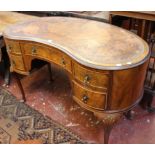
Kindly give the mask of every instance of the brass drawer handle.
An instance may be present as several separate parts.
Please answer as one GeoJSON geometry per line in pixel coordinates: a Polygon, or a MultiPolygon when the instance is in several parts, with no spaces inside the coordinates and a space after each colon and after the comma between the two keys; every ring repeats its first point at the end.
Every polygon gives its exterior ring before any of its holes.
{"type": "Polygon", "coordinates": [[[89,83],[90,79],[91,79],[89,75],[86,75],[84,78],[84,82],[85,84],[89,83]]]}
{"type": "Polygon", "coordinates": [[[37,53],[37,51],[35,47],[32,47],[31,51],[33,55],[37,53]]]}
{"type": "Polygon", "coordinates": [[[84,103],[88,103],[87,102],[89,98],[87,95],[83,95],[82,100],[84,103]]]}
{"type": "Polygon", "coordinates": [[[64,59],[64,58],[61,59],[61,63],[64,67],[66,64],[66,63],[64,59]]]}

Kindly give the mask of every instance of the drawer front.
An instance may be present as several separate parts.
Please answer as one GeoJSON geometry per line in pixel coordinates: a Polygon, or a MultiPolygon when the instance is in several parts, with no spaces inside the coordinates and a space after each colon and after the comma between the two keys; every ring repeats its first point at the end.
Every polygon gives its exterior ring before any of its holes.
{"type": "Polygon", "coordinates": [[[74,98],[77,98],[75,99],[82,103],[93,108],[98,109],[104,110],[106,106],[107,102],[107,93],[105,92],[106,93],[101,93],[94,91],[92,91],[83,87],[82,86],[75,82],[73,82],[73,94],[74,98]]]}
{"type": "Polygon", "coordinates": [[[21,52],[20,45],[18,41],[14,41],[6,39],[5,42],[6,42],[7,50],[9,53],[14,54],[21,54],[21,52]]]}
{"type": "Polygon", "coordinates": [[[67,70],[71,72],[71,59],[66,55],[58,50],[58,49],[50,47],[43,46],[39,44],[31,43],[21,43],[21,46],[25,54],[26,55],[30,55],[36,57],[41,58],[59,65],[66,69],[67,70]]]}
{"type": "Polygon", "coordinates": [[[99,87],[97,88],[105,89],[105,91],[108,87],[109,79],[109,72],[107,71],[99,72],[93,71],[95,70],[90,70],[81,66],[81,65],[74,63],[74,75],[75,79],[76,79],[85,84],[86,85],[94,87],[99,87]]]}
{"type": "Polygon", "coordinates": [[[25,69],[23,60],[22,56],[14,55],[9,55],[11,59],[11,67],[14,69],[24,71],[25,69]]]}

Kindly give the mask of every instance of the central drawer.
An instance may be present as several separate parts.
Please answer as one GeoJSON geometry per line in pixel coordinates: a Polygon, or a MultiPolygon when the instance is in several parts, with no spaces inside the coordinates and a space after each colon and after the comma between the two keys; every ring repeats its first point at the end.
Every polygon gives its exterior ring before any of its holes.
{"type": "Polygon", "coordinates": [[[73,84],[73,98],[75,98],[77,102],[79,102],[93,108],[103,110],[106,108],[107,100],[107,92],[102,92],[104,93],[94,91],[87,89],[86,88],[81,86],[81,85],[74,81],[73,84]]]}
{"type": "Polygon", "coordinates": [[[70,72],[71,72],[71,61],[69,57],[68,56],[57,49],[53,47],[50,47],[43,45],[35,43],[28,43],[22,42],[21,44],[20,42],[23,51],[25,55],[29,55],[34,57],[46,60],[51,62],[55,62],[54,63],[59,65],[64,68],[70,72]]]}

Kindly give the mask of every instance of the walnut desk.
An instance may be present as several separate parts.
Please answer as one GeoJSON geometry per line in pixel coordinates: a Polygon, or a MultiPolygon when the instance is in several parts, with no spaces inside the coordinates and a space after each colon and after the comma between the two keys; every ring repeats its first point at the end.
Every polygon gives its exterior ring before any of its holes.
{"type": "Polygon", "coordinates": [[[8,27],[3,33],[7,47],[7,49],[11,62],[11,71],[26,75],[30,75],[31,63],[33,59],[40,59],[55,64],[64,69],[68,75],[71,83],[73,100],[86,109],[94,113],[99,119],[103,120],[105,133],[104,138],[105,143],[108,143],[109,135],[113,125],[119,120],[123,113],[128,111],[136,105],[141,99],[143,95],[143,85],[144,81],[149,58],[150,55],[147,43],[134,34],[128,31],[112,25],[100,22],[90,20],[66,17],[48,17],[37,20],[32,20],[8,27]]]}

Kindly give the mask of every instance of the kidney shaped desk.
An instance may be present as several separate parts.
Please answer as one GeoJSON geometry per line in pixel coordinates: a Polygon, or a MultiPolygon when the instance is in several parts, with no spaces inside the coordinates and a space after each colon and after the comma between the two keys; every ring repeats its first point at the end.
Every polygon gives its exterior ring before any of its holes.
{"type": "Polygon", "coordinates": [[[30,74],[32,60],[37,59],[43,60],[57,65],[66,70],[70,79],[72,87],[72,92],[73,100],[79,104],[82,107],[94,113],[94,115],[101,119],[104,125],[104,143],[108,142],[110,132],[114,124],[119,120],[123,113],[128,111],[140,101],[143,95],[143,87],[149,56],[150,56],[148,46],[145,41],[129,31],[104,23],[90,20],[66,17],[47,17],[47,18],[31,20],[13,25],[7,28],[3,33],[11,63],[11,71],[26,75],[30,74]]]}

